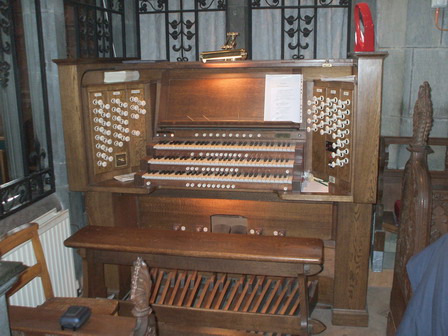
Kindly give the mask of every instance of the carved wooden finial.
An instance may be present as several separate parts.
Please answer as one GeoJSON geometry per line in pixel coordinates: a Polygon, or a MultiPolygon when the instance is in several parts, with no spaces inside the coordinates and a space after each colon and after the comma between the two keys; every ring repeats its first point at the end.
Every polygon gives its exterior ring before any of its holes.
{"type": "Polygon", "coordinates": [[[413,124],[413,138],[411,143],[411,147],[425,147],[428,141],[429,133],[431,129],[433,121],[433,110],[430,92],[431,90],[430,86],[428,82],[424,82],[419,88],[418,97],[414,107],[413,124]]]}
{"type": "Polygon", "coordinates": [[[151,316],[152,310],[149,305],[149,301],[152,285],[152,281],[149,272],[148,267],[141,257],[138,257],[134,262],[131,289],[131,301],[133,302],[134,306],[132,313],[137,319],[134,331],[133,336],[156,336],[156,329],[154,317],[151,316]]]}
{"type": "MultiPolygon", "coordinates": [[[[432,127],[433,119],[433,111],[430,93],[430,85],[425,81],[419,88],[418,97],[414,107],[413,126],[413,136],[409,148],[411,155],[405,166],[402,185],[401,208],[401,215],[399,231],[397,241],[393,290],[394,295],[398,295],[406,306],[412,296],[412,289],[407,272],[406,266],[410,258],[422,250],[429,244],[432,203],[431,181],[427,163],[427,156],[429,152],[428,143],[429,134],[432,127]]],[[[397,310],[398,314],[394,317],[401,319],[403,311],[397,310]]]]}

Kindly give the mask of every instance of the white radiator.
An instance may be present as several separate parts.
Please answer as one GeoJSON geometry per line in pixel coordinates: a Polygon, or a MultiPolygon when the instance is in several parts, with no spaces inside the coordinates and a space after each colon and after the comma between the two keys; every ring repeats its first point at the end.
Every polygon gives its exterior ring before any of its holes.
{"type": "MultiPolygon", "coordinates": [[[[43,248],[55,296],[60,297],[77,297],[77,284],[74,267],[73,250],[63,245],[64,240],[70,236],[70,223],[68,210],[58,211],[55,209],[32,221],[39,224],[39,235],[43,248]]],[[[10,304],[14,305],[34,307],[44,302],[45,298],[40,278],[36,278],[12,296],[10,298],[10,304]]],[[[36,261],[31,242],[26,242],[3,256],[2,259],[12,261],[20,261],[29,266],[35,265],[36,261]]]]}

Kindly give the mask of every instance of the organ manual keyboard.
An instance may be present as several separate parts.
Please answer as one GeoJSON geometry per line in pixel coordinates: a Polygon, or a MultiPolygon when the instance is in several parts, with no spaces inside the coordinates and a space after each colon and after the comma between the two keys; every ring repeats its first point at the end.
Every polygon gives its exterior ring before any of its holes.
{"type": "MultiPolygon", "coordinates": [[[[295,132],[296,138],[288,141],[272,139],[272,132],[266,132],[262,130],[235,130],[221,129],[217,132],[204,131],[191,131],[190,138],[188,132],[184,132],[185,140],[164,140],[165,133],[158,133],[156,138],[161,140],[149,148],[150,156],[143,160],[142,168],[144,173],[139,175],[138,181],[143,185],[153,188],[159,186],[185,188],[195,190],[249,190],[284,191],[299,190],[300,181],[303,170],[303,150],[304,136],[303,132],[295,132]]],[[[175,132],[170,132],[168,137],[175,139],[175,132]]]]}
{"type": "MultiPolygon", "coordinates": [[[[324,263],[322,273],[313,277],[319,281],[319,304],[332,307],[334,324],[365,326],[368,322],[366,297],[372,210],[376,197],[381,101],[382,64],[385,55],[380,53],[358,53],[348,60],[246,61],[216,63],[122,62],[58,60],[69,184],[71,191],[84,191],[88,225],[126,227],[172,231],[212,233],[218,230],[245,232],[249,235],[274,236],[280,240],[290,237],[318,238],[324,242],[324,263]],[[272,75],[301,81],[293,88],[272,86],[268,80],[272,75]]],[[[124,269],[109,266],[106,288],[121,293],[126,292],[128,275],[124,269]]]]}

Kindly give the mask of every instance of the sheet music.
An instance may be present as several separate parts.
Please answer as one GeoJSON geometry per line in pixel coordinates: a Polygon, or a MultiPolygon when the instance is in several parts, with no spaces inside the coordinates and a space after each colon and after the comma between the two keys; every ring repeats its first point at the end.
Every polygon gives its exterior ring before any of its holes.
{"type": "Polygon", "coordinates": [[[265,100],[264,121],[290,121],[298,123],[302,123],[302,102],[303,80],[303,76],[299,74],[292,75],[266,75],[265,90],[265,100]]]}
{"type": "Polygon", "coordinates": [[[308,193],[329,193],[329,189],[328,185],[325,185],[316,181],[304,181],[301,186],[301,192],[308,193]]]}

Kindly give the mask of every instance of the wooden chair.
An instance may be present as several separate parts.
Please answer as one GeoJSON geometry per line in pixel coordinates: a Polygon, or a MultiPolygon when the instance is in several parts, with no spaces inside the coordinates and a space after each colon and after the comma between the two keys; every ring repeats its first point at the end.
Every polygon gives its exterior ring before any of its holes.
{"type": "Polygon", "coordinates": [[[76,305],[87,306],[91,308],[93,314],[111,315],[116,314],[118,307],[118,301],[114,300],[95,298],[69,298],[55,297],[52,286],[44,254],[38,233],[38,224],[37,223],[26,224],[6,234],[0,242],[0,256],[2,256],[16,247],[26,242],[31,241],[37,263],[29,267],[20,275],[18,280],[14,286],[8,291],[7,296],[11,296],[35,278],[40,276],[46,301],[42,305],[42,307],[63,312],[71,305],[76,305]]]}
{"type": "MultiPolygon", "coordinates": [[[[156,336],[156,326],[154,316],[149,305],[149,298],[151,291],[152,283],[147,265],[142,258],[138,258],[134,263],[132,279],[131,297],[131,301],[133,305],[132,317],[103,315],[99,313],[92,312],[92,314],[88,321],[76,332],[77,335],[102,336],[120,336],[124,335],[139,336],[156,336]]],[[[72,331],[68,330],[61,330],[59,323],[59,318],[61,313],[52,309],[44,309],[40,306],[35,308],[12,306],[10,309],[10,314],[11,328],[15,335],[25,336],[50,335],[73,335],[72,331]]]]}

